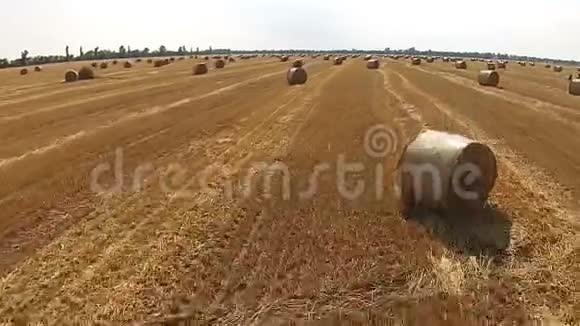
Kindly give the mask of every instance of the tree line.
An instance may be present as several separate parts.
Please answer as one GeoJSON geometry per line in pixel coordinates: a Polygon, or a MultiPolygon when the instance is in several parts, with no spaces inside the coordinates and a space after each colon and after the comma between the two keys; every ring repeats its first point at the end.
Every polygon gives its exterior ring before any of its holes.
{"type": "Polygon", "coordinates": [[[355,53],[370,54],[418,55],[431,56],[474,58],[545,62],[573,65],[580,65],[579,62],[572,60],[564,60],[497,53],[438,51],[429,50],[423,51],[418,50],[413,47],[408,49],[394,49],[386,48],[382,50],[339,49],[333,50],[286,49],[252,50],[211,49],[212,47],[202,50],[197,47],[195,49],[184,46],[180,46],[177,50],[170,50],[165,46],[161,45],[158,49],[152,50],[148,48],[140,49],[133,49],[129,46],[126,47],[122,45],[117,51],[97,48],[85,50],[82,46],[78,50],[78,54],[74,54],[70,51],[70,47],[66,46],[63,55],[37,56],[31,57],[29,51],[25,50],[21,52],[21,57],[13,60],[4,59],[0,59],[0,69],[4,68],[31,65],[36,65],[72,61],[118,59],[142,57],[176,56],[191,55],[232,54],[254,53],[259,54],[282,53],[294,54],[299,53],[328,53],[351,54],[355,53]]]}

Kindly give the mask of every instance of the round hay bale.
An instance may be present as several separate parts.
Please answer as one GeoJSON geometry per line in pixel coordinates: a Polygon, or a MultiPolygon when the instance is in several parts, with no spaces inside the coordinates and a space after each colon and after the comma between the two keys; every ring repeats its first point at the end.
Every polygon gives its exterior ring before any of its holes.
{"type": "Polygon", "coordinates": [[[108,68],[108,64],[107,62],[103,62],[100,64],[100,68],[102,69],[106,69],[108,68]]]}
{"type": "Polygon", "coordinates": [[[79,74],[76,70],[72,69],[70,69],[65,72],[65,82],[74,82],[78,80],[79,80],[79,74]]]}
{"type": "Polygon", "coordinates": [[[176,61],[175,60],[175,59],[176,58],[172,57],[168,59],[172,62],[176,61]]]}
{"type": "Polygon", "coordinates": [[[333,60],[333,64],[336,65],[342,65],[343,61],[341,57],[335,57],[333,60]]]}
{"type": "Polygon", "coordinates": [[[164,66],[165,64],[164,60],[155,60],[154,64],[154,68],[155,66],[156,68],[164,66]]]}
{"type": "Polygon", "coordinates": [[[93,62],[92,64],[91,62],[91,66],[94,68],[97,68],[98,67],[98,63],[97,62],[93,62]]]}
{"type": "Polygon", "coordinates": [[[554,72],[561,72],[563,71],[563,67],[558,65],[557,65],[553,67],[554,72]]]}
{"type": "Polygon", "coordinates": [[[232,63],[236,62],[235,58],[231,57],[229,57],[228,60],[228,62],[232,63]]]}
{"type": "Polygon", "coordinates": [[[37,72],[41,72],[43,70],[42,66],[35,66],[34,71],[37,72]]]}
{"type": "Polygon", "coordinates": [[[207,74],[208,72],[208,67],[207,63],[203,62],[205,63],[199,63],[194,66],[193,73],[195,75],[200,75],[207,74]]]}
{"type": "Polygon", "coordinates": [[[206,61],[210,60],[209,56],[205,56],[202,58],[206,61]]]}
{"type": "Polygon", "coordinates": [[[372,55],[365,55],[364,58],[365,61],[371,60],[372,59],[372,55]]]}
{"type": "Polygon", "coordinates": [[[533,67],[535,67],[535,63],[533,62],[529,62],[528,64],[533,67]]]}
{"type": "Polygon", "coordinates": [[[124,64],[124,68],[132,68],[132,63],[130,61],[126,61],[124,64]]]}
{"type": "Polygon", "coordinates": [[[137,64],[138,63],[142,62],[142,60],[143,59],[139,58],[137,59],[136,60],[137,64]]]}
{"type": "Polygon", "coordinates": [[[287,62],[289,60],[289,56],[284,56],[286,55],[282,56],[281,55],[280,60],[282,62],[287,62]]]}
{"type": "Polygon", "coordinates": [[[456,61],[455,64],[456,69],[467,69],[467,63],[465,61],[461,60],[460,61],[456,61]]]}
{"type": "Polygon", "coordinates": [[[418,135],[406,148],[398,165],[396,182],[399,197],[405,209],[420,207],[432,210],[451,210],[459,208],[474,208],[483,206],[495,184],[497,177],[497,161],[495,155],[488,146],[462,136],[437,131],[427,130],[418,135]]]}
{"type": "Polygon", "coordinates": [[[490,70],[494,70],[496,69],[496,65],[493,63],[487,63],[487,69],[490,70]]]}
{"type": "Polygon", "coordinates": [[[330,56],[328,55],[324,55],[323,58],[324,61],[329,61],[330,60],[330,56]]]}
{"type": "Polygon", "coordinates": [[[434,58],[430,57],[429,56],[426,60],[427,63],[433,63],[434,62],[434,58]]]}
{"type": "Polygon", "coordinates": [[[499,83],[500,79],[499,75],[496,71],[492,70],[484,70],[479,73],[478,80],[479,84],[483,86],[490,86],[497,87],[499,83]]]}
{"type": "Polygon", "coordinates": [[[292,64],[292,67],[299,68],[303,67],[304,63],[305,62],[301,59],[299,59],[295,60],[292,64]]]}
{"type": "Polygon", "coordinates": [[[412,65],[420,65],[421,63],[421,59],[416,57],[412,58],[411,61],[412,65]]]}
{"type": "Polygon", "coordinates": [[[576,79],[572,79],[569,83],[569,92],[571,95],[580,96],[580,78],[576,79]]]}
{"type": "Polygon", "coordinates": [[[147,63],[150,64],[154,63],[153,62],[153,59],[147,59],[147,63]]]}
{"type": "Polygon", "coordinates": [[[87,80],[94,79],[95,77],[93,69],[89,68],[91,67],[83,66],[78,72],[78,79],[81,80],[87,80]]]}
{"type": "Polygon", "coordinates": [[[497,64],[496,63],[498,69],[506,69],[506,65],[505,62],[501,61],[498,61],[497,64]]]}
{"type": "Polygon", "coordinates": [[[185,57],[180,57],[178,60],[180,61],[185,60],[185,57]]]}
{"type": "Polygon", "coordinates": [[[113,60],[112,63],[113,65],[117,65],[118,64],[118,60],[113,60]]]}
{"type": "Polygon", "coordinates": [[[171,63],[170,59],[167,58],[163,60],[163,65],[169,65],[171,63]]]}
{"type": "Polygon", "coordinates": [[[371,59],[367,61],[366,66],[369,69],[378,69],[380,65],[380,63],[378,59],[371,59]]]}
{"type": "Polygon", "coordinates": [[[212,59],[217,60],[222,59],[222,56],[218,55],[216,55],[212,57],[212,59]]]}
{"type": "Polygon", "coordinates": [[[301,67],[293,67],[288,70],[287,75],[287,80],[289,85],[296,85],[305,84],[307,80],[307,74],[305,70],[301,67]]]}
{"type": "Polygon", "coordinates": [[[545,64],[545,68],[550,69],[551,67],[551,65],[549,64],[545,64]]]}
{"type": "Polygon", "coordinates": [[[220,59],[219,59],[214,62],[214,64],[215,68],[219,69],[224,68],[226,63],[225,62],[224,60],[220,59]]]}
{"type": "Polygon", "coordinates": [[[28,69],[26,68],[22,68],[20,71],[20,75],[27,75],[28,73],[28,69]]]}

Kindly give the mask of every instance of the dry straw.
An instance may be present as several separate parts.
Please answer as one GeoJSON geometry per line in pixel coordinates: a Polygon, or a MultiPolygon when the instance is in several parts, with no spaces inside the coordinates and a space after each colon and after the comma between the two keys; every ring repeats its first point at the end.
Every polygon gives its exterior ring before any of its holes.
{"type": "Polygon", "coordinates": [[[499,74],[496,71],[492,70],[484,70],[479,73],[478,80],[479,84],[485,86],[491,86],[495,87],[498,86],[500,78],[499,74]]]}

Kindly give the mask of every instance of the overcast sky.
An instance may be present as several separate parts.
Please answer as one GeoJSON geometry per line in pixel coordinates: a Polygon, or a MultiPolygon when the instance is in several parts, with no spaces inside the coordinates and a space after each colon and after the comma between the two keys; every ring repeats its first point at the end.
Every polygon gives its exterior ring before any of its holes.
{"type": "Polygon", "coordinates": [[[17,58],[25,48],[32,55],[64,54],[65,45],[71,45],[71,51],[77,55],[80,45],[87,51],[95,47],[117,49],[121,45],[142,48],[158,49],[161,44],[173,50],[180,46],[207,48],[258,49],[288,48],[337,49],[347,48],[372,49],[415,47],[419,49],[496,52],[555,58],[580,60],[580,0],[530,0],[524,1],[490,0],[475,2],[452,0],[368,0],[364,1],[316,0],[295,0],[283,1],[261,0],[233,0],[205,1],[177,0],[138,0],[28,0],[24,1],[2,1],[0,16],[0,57],[17,58]]]}

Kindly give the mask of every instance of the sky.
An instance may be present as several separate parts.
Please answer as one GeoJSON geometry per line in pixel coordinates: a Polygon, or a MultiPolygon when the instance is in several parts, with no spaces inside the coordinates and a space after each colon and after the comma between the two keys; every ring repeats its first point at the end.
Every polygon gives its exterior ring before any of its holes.
{"type": "Polygon", "coordinates": [[[488,0],[480,2],[453,0],[367,0],[363,1],[321,0],[299,0],[283,1],[261,0],[227,0],[211,1],[185,0],[157,1],[143,0],[27,0],[23,1],[3,1],[0,13],[0,58],[18,58],[23,50],[28,49],[30,56],[56,54],[64,55],[65,46],[70,44],[71,52],[78,55],[80,45],[87,51],[98,46],[102,49],[118,49],[120,45],[134,49],[146,47],[157,50],[161,44],[172,50],[182,45],[195,48],[268,49],[382,49],[386,47],[401,49],[413,47],[422,50],[474,51],[504,53],[580,61],[580,0],[488,0]]]}

